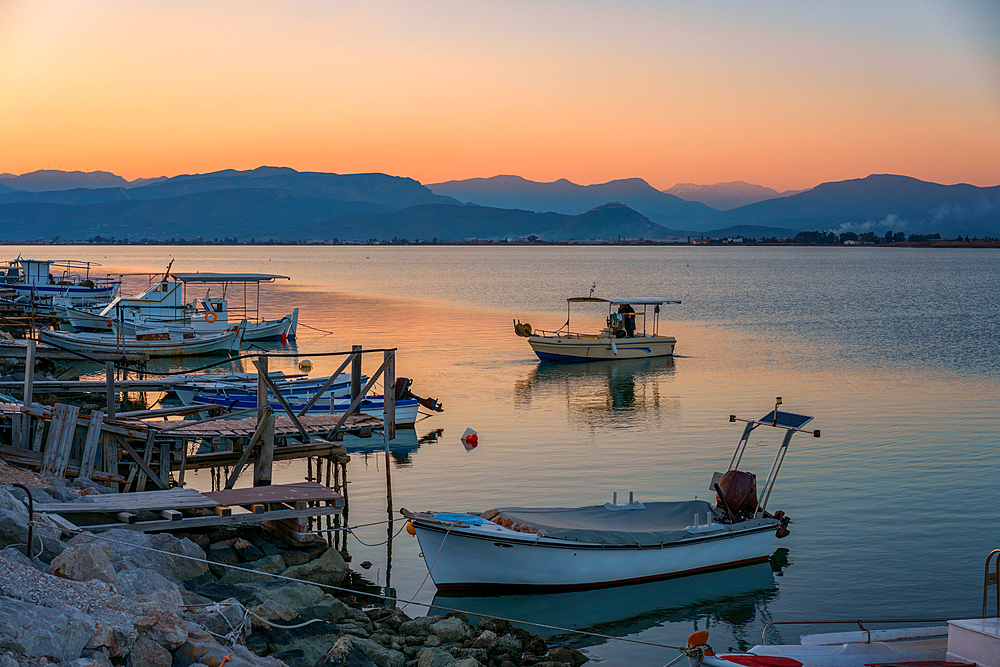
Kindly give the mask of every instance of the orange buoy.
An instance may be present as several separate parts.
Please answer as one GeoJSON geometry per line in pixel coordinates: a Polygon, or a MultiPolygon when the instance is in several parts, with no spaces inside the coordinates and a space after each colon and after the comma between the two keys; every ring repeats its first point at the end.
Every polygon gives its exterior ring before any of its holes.
{"type": "Polygon", "coordinates": [[[416,534],[415,528],[412,521],[408,521],[406,525],[406,532],[410,534],[411,536],[415,536],[416,534]]]}
{"type": "Polygon", "coordinates": [[[706,645],[709,637],[709,631],[703,630],[690,634],[687,641],[687,647],[692,648],[698,646],[702,646],[706,645]]]}

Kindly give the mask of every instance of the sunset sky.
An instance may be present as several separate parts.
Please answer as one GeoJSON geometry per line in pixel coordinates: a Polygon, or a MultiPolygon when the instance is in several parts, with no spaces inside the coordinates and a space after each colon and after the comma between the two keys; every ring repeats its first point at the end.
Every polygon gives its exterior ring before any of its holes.
{"type": "Polygon", "coordinates": [[[942,183],[1000,184],[1000,3],[965,1],[712,2],[460,1],[343,2],[311,0],[281,2],[148,0],[0,0],[0,171],[16,174],[45,169],[112,171],[128,179],[270,165],[339,173],[382,172],[427,182],[511,174],[545,182],[565,177],[582,185],[639,176],[661,189],[682,182],[709,183],[742,180],[784,190],[879,173],[897,173],[942,183]]]}

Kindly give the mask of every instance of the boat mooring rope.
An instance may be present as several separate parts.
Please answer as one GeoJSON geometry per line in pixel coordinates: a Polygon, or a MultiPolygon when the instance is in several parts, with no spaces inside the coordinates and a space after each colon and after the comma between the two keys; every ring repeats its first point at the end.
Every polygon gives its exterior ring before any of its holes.
{"type": "MultiPolygon", "coordinates": [[[[566,634],[574,634],[608,640],[681,651],[681,655],[664,667],[672,665],[685,656],[697,657],[697,647],[691,648],[605,634],[498,616],[488,617],[517,624],[551,630],[566,634]]],[[[371,597],[390,602],[402,602],[407,605],[411,604],[431,609],[464,614],[473,613],[465,610],[434,604],[388,596],[383,594],[363,592],[330,584],[314,582],[274,573],[269,573],[233,565],[226,568],[257,575],[309,585],[340,592],[371,597]]],[[[161,554],[167,556],[208,564],[215,562],[207,559],[117,540],[98,534],[89,533],[81,528],[71,530],[67,528],[62,531],[78,535],[87,535],[92,539],[99,540],[109,543],[161,554]]],[[[53,528],[48,524],[35,520],[34,525],[53,528]]],[[[474,614],[486,617],[486,614],[474,614]]]]}

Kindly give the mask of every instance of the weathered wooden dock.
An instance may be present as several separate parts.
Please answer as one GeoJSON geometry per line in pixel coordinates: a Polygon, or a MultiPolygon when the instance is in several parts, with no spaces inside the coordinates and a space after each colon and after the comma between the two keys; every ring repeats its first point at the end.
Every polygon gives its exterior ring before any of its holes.
{"type": "Polygon", "coordinates": [[[242,524],[264,524],[266,528],[299,542],[310,540],[306,521],[311,517],[336,515],[343,511],[344,496],[314,481],[301,483],[234,489],[203,493],[177,487],[168,490],[92,496],[85,502],[34,504],[34,511],[46,514],[65,532],[72,534],[79,531],[98,532],[119,528],[148,532],[186,530],[211,526],[242,524]]]}

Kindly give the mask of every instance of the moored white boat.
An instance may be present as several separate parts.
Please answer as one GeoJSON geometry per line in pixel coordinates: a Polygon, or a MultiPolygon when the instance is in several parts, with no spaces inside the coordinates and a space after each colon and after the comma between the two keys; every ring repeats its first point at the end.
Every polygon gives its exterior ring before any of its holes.
{"type": "Polygon", "coordinates": [[[529,324],[515,323],[515,333],[528,339],[528,343],[539,358],[546,361],[571,362],[655,357],[672,355],[676,344],[676,338],[659,334],[659,313],[662,305],[680,303],[680,301],[661,297],[627,298],[602,298],[590,296],[567,298],[567,322],[556,331],[533,330],[529,324]],[[571,303],[608,303],[609,312],[606,322],[607,326],[597,333],[577,333],[569,331],[571,303]],[[642,317],[641,331],[636,324],[636,317],[642,317]],[[647,309],[652,306],[652,317],[648,317],[647,309]]]}
{"type": "Polygon", "coordinates": [[[81,352],[139,353],[155,357],[188,356],[238,350],[240,339],[239,327],[234,327],[226,332],[205,335],[185,334],[167,330],[149,332],[135,337],[130,337],[89,333],[72,333],[42,330],[38,333],[40,340],[58,347],[81,352]]]}
{"type": "MultiPolygon", "coordinates": [[[[255,391],[231,390],[215,394],[205,393],[196,394],[192,400],[192,404],[216,405],[223,406],[234,410],[257,407],[257,396],[255,391]]],[[[395,404],[395,423],[402,425],[413,425],[416,421],[420,404],[416,399],[396,399],[395,404]]],[[[309,409],[308,414],[323,413],[341,413],[347,411],[352,403],[350,398],[332,398],[328,397],[318,399],[309,409]]],[[[362,413],[378,417],[383,415],[385,407],[383,396],[370,396],[362,399],[359,409],[362,413]]],[[[286,397],[283,392],[283,397],[293,411],[297,412],[305,408],[311,398],[302,396],[286,397]]],[[[284,409],[276,399],[269,395],[268,405],[277,412],[284,409]]]]}
{"type": "Polygon", "coordinates": [[[545,589],[581,589],[641,582],[724,568],[766,560],[771,555],[774,539],[786,535],[788,519],[780,512],[771,516],[765,508],[792,435],[812,418],[775,410],[760,420],[740,420],[747,423],[726,474],[716,473],[711,487],[717,492],[718,505],[698,500],[675,502],[609,504],[577,508],[503,508],[481,513],[402,512],[409,518],[411,533],[416,535],[432,580],[442,590],[495,589],[508,592],[545,589]],[[738,468],[752,431],[762,425],[782,429],[785,434],[758,501],[755,476],[738,468]]]}

